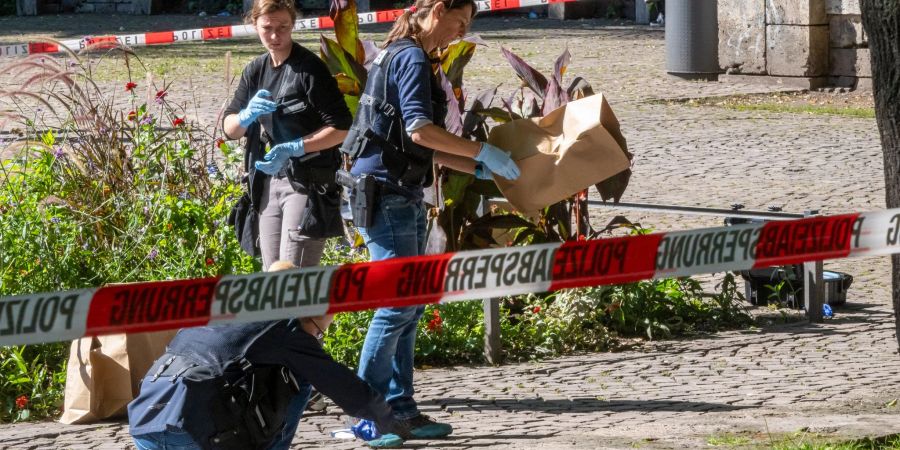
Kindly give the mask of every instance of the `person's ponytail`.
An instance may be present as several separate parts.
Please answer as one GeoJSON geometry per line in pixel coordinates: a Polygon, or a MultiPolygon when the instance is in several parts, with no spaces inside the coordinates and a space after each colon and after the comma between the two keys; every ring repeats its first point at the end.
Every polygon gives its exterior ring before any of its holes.
{"type": "Polygon", "coordinates": [[[418,0],[416,5],[405,11],[401,16],[396,19],[394,24],[382,46],[384,48],[395,41],[406,38],[411,38],[417,42],[421,29],[419,22],[420,18],[426,17],[431,8],[436,2],[433,0],[418,0]],[[429,4],[423,14],[423,10],[419,5],[420,3],[425,4],[429,4]]]}
{"type": "Polygon", "coordinates": [[[418,43],[422,29],[422,23],[428,16],[434,7],[439,3],[443,3],[449,9],[459,9],[467,6],[471,6],[472,16],[477,12],[477,6],[474,0],[416,0],[414,5],[408,9],[399,17],[396,20],[386,39],[382,45],[384,49],[393,42],[405,38],[411,38],[418,43]]]}

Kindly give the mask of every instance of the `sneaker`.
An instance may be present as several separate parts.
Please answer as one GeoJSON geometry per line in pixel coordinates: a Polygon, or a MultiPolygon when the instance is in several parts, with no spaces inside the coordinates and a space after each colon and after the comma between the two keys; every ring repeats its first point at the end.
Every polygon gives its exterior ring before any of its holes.
{"type": "Polygon", "coordinates": [[[357,424],[353,425],[350,429],[353,435],[365,441],[366,445],[372,448],[396,448],[402,446],[405,440],[397,434],[393,433],[381,434],[372,420],[360,420],[357,424]]]}
{"type": "Polygon", "coordinates": [[[377,438],[372,439],[365,441],[367,446],[373,448],[396,448],[401,447],[404,442],[403,438],[395,434],[389,433],[391,434],[384,434],[377,438]]]}
{"type": "Polygon", "coordinates": [[[406,425],[410,430],[410,434],[414,437],[421,439],[425,439],[442,438],[446,437],[452,433],[453,429],[450,424],[437,422],[424,414],[419,415],[404,421],[406,425]]]}
{"type": "Polygon", "coordinates": [[[317,391],[313,391],[312,394],[307,403],[306,410],[316,412],[321,412],[325,413],[327,406],[325,397],[321,393],[317,391]]]}

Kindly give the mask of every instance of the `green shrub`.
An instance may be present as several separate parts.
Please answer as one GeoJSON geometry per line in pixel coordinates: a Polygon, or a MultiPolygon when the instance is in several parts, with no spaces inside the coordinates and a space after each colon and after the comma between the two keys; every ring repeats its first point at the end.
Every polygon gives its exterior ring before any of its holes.
{"type": "MultiPolygon", "coordinates": [[[[227,153],[226,163],[240,158],[226,143],[215,142],[209,133],[186,120],[183,107],[167,100],[167,87],[148,87],[158,95],[148,106],[135,94],[149,88],[130,83],[115,94],[104,92],[92,82],[89,70],[78,61],[48,59],[37,65],[28,60],[12,64],[12,72],[20,75],[22,90],[12,94],[25,105],[36,96],[46,101],[23,109],[15,119],[24,125],[22,138],[16,142],[0,143],[0,153],[14,156],[0,163],[0,249],[0,296],[93,287],[111,283],[188,278],[258,270],[259,265],[241,251],[225,219],[241,188],[234,178],[235,169],[212,158],[216,146],[227,153]],[[128,110],[113,105],[114,98],[123,95],[128,97],[128,110]],[[58,80],[54,83],[27,83],[39,77],[58,80]]],[[[1,420],[19,420],[53,414],[60,407],[68,345],[52,344],[35,346],[3,348],[3,365],[0,371],[0,401],[5,407],[1,420]],[[30,399],[28,408],[17,409],[15,400],[24,395],[30,399]]]]}

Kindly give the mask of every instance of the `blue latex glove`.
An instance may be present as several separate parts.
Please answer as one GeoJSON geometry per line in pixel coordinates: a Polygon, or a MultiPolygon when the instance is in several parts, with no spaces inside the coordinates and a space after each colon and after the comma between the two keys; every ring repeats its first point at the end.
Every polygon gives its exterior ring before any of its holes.
{"type": "Polygon", "coordinates": [[[351,430],[356,437],[366,441],[372,440],[381,437],[381,433],[378,431],[374,422],[370,420],[362,420],[351,427],[351,430]]]}
{"type": "Polygon", "coordinates": [[[477,179],[484,180],[493,180],[492,173],[490,169],[483,163],[476,164],[474,174],[477,179]]]}
{"type": "Polygon", "coordinates": [[[295,140],[283,143],[274,146],[270,150],[264,157],[264,161],[256,161],[255,165],[256,169],[261,171],[269,175],[273,175],[277,174],[291,157],[300,157],[305,154],[303,138],[299,138],[295,140]]]}
{"type": "Polygon", "coordinates": [[[238,112],[238,119],[241,127],[246,128],[254,122],[259,116],[272,113],[276,110],[276,105],[274,101],[270,100],[271,94],[268,90],[262,89],[257,92],[249,102],[246,108],[238,112]]]}
{"type": "Polygon", "coordinates": [[[519,168],[506,152],[488,143],[482,143],[481,149],[479,153],[475,155],[474,159],[484,164],[486,168],[495,174],[513,181],[518,178],[520,174],[519,168]]]}

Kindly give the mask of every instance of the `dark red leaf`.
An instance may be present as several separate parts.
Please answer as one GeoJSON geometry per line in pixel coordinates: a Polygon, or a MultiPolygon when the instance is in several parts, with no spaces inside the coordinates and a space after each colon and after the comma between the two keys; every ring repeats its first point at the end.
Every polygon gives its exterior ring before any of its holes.
{"type": "Polygon", "coordinates": [[[519,78],[538,96],[543,96],[548,82],[545,76],[530,66],[526,62],[516,55],[502,47],[501,52],[513,68],[519,78]]]}

